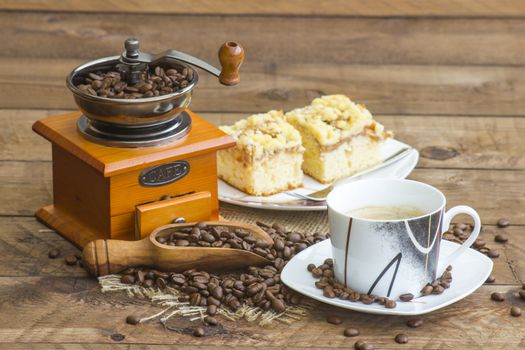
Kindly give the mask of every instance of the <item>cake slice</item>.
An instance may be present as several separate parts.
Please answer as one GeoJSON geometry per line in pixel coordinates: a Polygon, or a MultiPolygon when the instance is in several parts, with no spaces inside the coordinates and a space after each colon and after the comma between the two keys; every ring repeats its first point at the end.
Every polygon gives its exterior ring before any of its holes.
{"type": "Polygon", "coordinates": [[[322,183],[330,183],[340,178],[348,176],[373,166],[381,162],[379,142],[388,137],[392,137],[392,133],[386,133],[383,126],[374,120],[370,112],[362,105],[356,104],[344,95],[330,95],[317,98],[308,106],[296,109],[286,113],[286,120],[296,128],[300,133],[305,150],[302,168],[304,172],[322,183]]]}
{"type": "Polygon", "coordinates": [[[301,138],[299,132],[286,122],[282,111],[271,111],[267,113],[253,115],[237,122],[231,126],[221,126],[220,129],[234,138],[237,142],[236,146],[226,150],[217,152],[218,168],[218,176],[231,185],[249,194],[259,196],[268,196],[279,192],[296,188],[302,186],[303,176],[302,165],[304,149],[301,145],[301,138]]]}

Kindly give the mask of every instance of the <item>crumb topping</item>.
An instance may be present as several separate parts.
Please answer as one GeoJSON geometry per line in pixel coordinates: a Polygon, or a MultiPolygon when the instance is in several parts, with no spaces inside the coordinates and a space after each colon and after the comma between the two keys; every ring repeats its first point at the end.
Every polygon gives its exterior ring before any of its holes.
{"type": "Polygon", "coordinates": [[[295,151],[304,152],[304,149],[301,144],[301,137],[299,132],[285,120],[283,112],[274,110],[266,113],[256,114],[244,119],[238,121],[230,126],[221,126],[220,129],[234,138],[237,142],[236,148],[243,150],[255,158],[260,158],[266,155],[279,151],[295,149],[295,151]]]}
{"type": "Polygon", "coordinates": [[[302,108],[298,108],[286,113],[286,120],[292,124],[307,129],[314,137],[321,146],[329,146],[337,144],[353,136],[360,134],[365,134],[373,138],[382,139],[393,136],[392,134],[384,131],[384,126],[374,120],[371,114],[365,106],[353,102],[347,97],[343,95],[328,95],[314,99],[310,105],[302,108]]]}

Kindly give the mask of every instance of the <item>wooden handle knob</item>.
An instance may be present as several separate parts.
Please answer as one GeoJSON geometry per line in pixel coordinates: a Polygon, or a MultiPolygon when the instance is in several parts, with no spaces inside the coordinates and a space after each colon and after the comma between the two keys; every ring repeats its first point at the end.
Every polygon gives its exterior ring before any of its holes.
{"type": "Polygon", "coordinates": [[[244,50],[241,45],[232,41],[230,41],[223,44],[219,50],[219,60],[221,64],[221,72],[219,78],[220,83],[227,85],[237,85],[240,81],[239,69],[244,60],[244,50]]]}
{"type": "Polygon", "coordinates": [[[151,265],[155,254],[148,236],[145,239],[138,241],[104,240],[102,239],[89,242],[83,249],[83,265],[92,276],[102,276],[117,273],[122,271],[129,267],[136,266],[146,266],[151,265]]]}

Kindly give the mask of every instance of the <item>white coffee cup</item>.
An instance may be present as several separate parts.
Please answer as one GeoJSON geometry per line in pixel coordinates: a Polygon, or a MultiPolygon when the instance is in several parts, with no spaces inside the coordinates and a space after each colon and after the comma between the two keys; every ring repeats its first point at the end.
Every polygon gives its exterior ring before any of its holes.
{"type": "Polygon", "coordinates": [[[328,214],[335,273],[336,279],[350,288],[358,292],[397,299],[401,294],[408,293],[419,295],[422,288],[442,274],[449,264],[473,244],[479,234],[481,225],[479,216],[475,210],[467,206],[456,206],[445,212],[446,199],[442,192],[431,186],[423,183],[409,180],[385,179],[373,179],[348,183],[333,190],[327,198],[328,214]],[[439,257],[439,248],[443,233],[448,230],[452,218],[459,214],[467,214],[473,218],[474,226],[470,237],[450,255],[445,257],[439,257]],[[407,206],[421,209],[425,214],[418,217],[395,220],[373,220],[350,216],[349,211],[370,206],[407,206]]]}

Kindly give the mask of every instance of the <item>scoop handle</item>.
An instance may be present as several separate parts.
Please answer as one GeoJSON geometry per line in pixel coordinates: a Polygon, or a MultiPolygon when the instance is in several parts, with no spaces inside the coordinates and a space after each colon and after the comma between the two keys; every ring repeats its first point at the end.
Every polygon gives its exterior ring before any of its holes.
{"type": "Polygon", "coordinates": [[[148,237],[138,241],[109,240],[101,239],[89,242],[83,249],[83,264],[90,274],[94,276],[101,276],[118,273],[129,267],[146,266],[150,266],[154,264],[155,248],[148,237]]]}
{"type": "Polygon", "coordinates": [[[242,64],[244,60],[244,50],[241,45],[236,42],[230,41],[225,43],[220,47],[218,55],[219,55],[219,60],[222,68],[219,77],[219,82],[224,85],[228,85],[229,86],[238,84],[240,81],[239,69],[242,64]]]}

